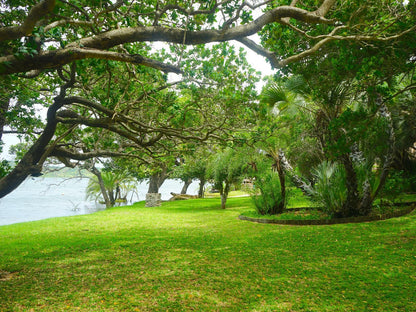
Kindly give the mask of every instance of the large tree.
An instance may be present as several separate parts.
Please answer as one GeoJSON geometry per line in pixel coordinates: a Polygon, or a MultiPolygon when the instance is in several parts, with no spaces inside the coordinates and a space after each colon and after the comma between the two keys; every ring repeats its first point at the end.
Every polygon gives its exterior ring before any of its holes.
{"type": "MultiPolygon", "coordinates": [[[[335,214],[341,216],[366,215],[371,211],[372,203],[383,187],[394,160],[396,140],[396,131],[390,110],[397,106],[398,96],[411,93],[415,86],[414,80],[416,36],[414,31],[408,31],[414,27],[415,17],[415,2],[401,3],[397,1],[383,1],[383,8],[377,8],[381,1],[368,1],[363,5],[358,1],[344,1],[345,9],[336,13],[338,20],[345,25],[335,27],[334,31],[343,34],[348,25],[356,25],[354,31],[361,40],[335,40],[338,35],[323,41],[317,37],[317,29],[309,29],[308,36],[316,42],[326,42],[320,48],[321,54],[309,54],[305,61],[292,64],[285,69],[287,73],[302,75],[311,90],[310,96],[319,108],[316,113],[315,132],[328,160],[338,163],[345,176],[345,199],[335,214]],[[372,169],[375,163],[378,167],[377,184],[371,183],[372,169]],[[380,37],[371,41],[366,41],[367,34],[377,29],[380,37]],[[353,11],[358,13],[351,15],[347,13],[353,11]],[[378,22],[372,25],[371,20],[378,22]],[[355,11],[359,6],[361,11],[355,11]]],[[[302,46],[310,45],[309,39],[304,41],[305,27],[297,24],[297,35],[285,33],[285,45],[273,39],[276,34],[284,32],[280,26],[268,25],[263,34],[265,44],[284,53],[302,46]]]]}
{"type": "Polygon", "coordinates": [[[42,98],[53,98],[52,103],[48,109],[47,122],[41,135],[35,139],[33,144],[13,171],[0,181],[0,194],[3,196],[19,185],[29,174],[38,175],[47,157],[57,157],[66,164],[72,166],[71,160],[82,161],[94,157],[135,157],[143,163],[150,162],[149,157],[159,157],[173,153],[177,146],[185,142],[203,142],[209,140],[223,140],[228,138],[235,127],[235,120],[245,116],[238,111],[249,108],[254,89],[255,73],[247,65],[242,53],[227,45],[211,48],[217,50],[221,48],[222,58],[218,58],[207,49],[200,47],[194,50],[194,62],[200,61],[201,65],[192,66],[194,79],[170,84],[161,72],[153,69],[137,68],[129,64],[97,60],[82,60],[58,70],[56,75],[44,75],[43,80],[51,85],[50,90],[43,91],[42,98]],[[59,96],[54,96],[54,90],[60,86],[59,96]]]}
{"type": "MultiPolygon", "coordinates": [[[[0,108],[6,117],[0,119],[1,137],[3,126],[22,119],[9,113],[15,102],[25,103],[17,108],[32,107],[31,100],[49,108],[45,126],[34,133],[34,144],[13,171],[0,181],[0,198],[17,187],[29,173],[37,175],[47,157],[56,156],[63,158],[88,158],[102,155],[113,156],[124,155],[125,151],[106,149],[99,152],[81,148],[82,153],[74,153],[73,147],[65,149],[58,144],[79,127],[98,128],[113,132],[131,141],[134,146],[149,148],[162,140],[174,137],[189,140],[206,138],[222,128],[220,123],[201,132],[218,110],[230,112],[232,101],[226,106],[214,106],[213,114],[203,113],[205,123],[187,127],[189,131],[170,123],[170,119],[161,119],[147,95],[166,87],[154,79],[137,78],[144,72],[155,71],[180,73],[189,83],[195,80],[195,69],[217,81],[216,70],[220,65],[221,57],[216,58],[216,67],[207,62],[194,62],[194,55],[185,47],[200,44],[237,40],[269,59],[273,66],[279,67],[317,55],[330,59],[333,55],[320,52],[326,46],[335,42],[356,42],[389,44],[412,33],[416,26],[406,14],[415,9],[413,0],[408,5],[391,9],[398,1],[386,1],[386,7],[373,2],[323,0],[319,1],[267,1],[256,4],[239,1],[186,2],[152,1],[142,4],[131,1],[80,1],[74,2],[45,0],[41,1],[2,1],[0,24],[0,69],[1,81],[0,108]],[[142,96],[151,112],[160,123],[156,126],[150,122],[141,122],[142,115],[129,115],[124,104],[142,96]],[[281,48],[285,45],[287,33],[295,33],[302,39],[297,46],[289,45],[283,54],[281,48]],[[247,37],[263,30],[264,46],[257,45],[247,37]],[[133,88],[142,92],[131,98],[132,91],[119,81],[134,82],[142,86],[133,88]],[[169,44],[169,48],[152,46],[157,40],[169,44]],[[116,97],[112,93],[120,83],[122,87],[116,97]],[[93,89],[102,91],[94,93],[88,89],[93,81],[93,89]],[[30,92],[17,91],[21,85],[30,92]],[[31,101],[20,101],[28,94],[31,101]],[[372,14],[360,14],[368,8],[372,14]],[[113,66],[114,61],[126,64],[113,66]],[[49,96],[41,93],[49,89],[49,96]],[[116,73],[120,76],[114,84],[116,73]]],[[[232,64],[224,60],[222,69],[243,66],[239,60],[232,64]]],[[[200,87],[208,81],[199,79],[200,87]]],[[[233,99],[231,92],[226,92],[228,99],[233,99]]],[[[235,83],[241,89],[247,84],[235,83]]]]}
{"type": "Polygon", "coordinates": [[[95,58],[128,62],[173,72],[181,72],[180,64],[167,64],[149,57],[144,53],[130,53],[130,48],[139,43],[160,41],[178,44],[194,45],[235,39],[245,42],[247,37],[259,31],[266,25],[275,23],[288,24],[290,18],[309,24],[335,24],[335,20],[324,17],[335,4],[336,0],[325,0],[318,8],[313,4],[306,9],[285,5],[284,0],[272,5],[269,1],[258,4],[236,1],[211,2],[199,1],[186,1],[170,2],[150,1],[143,5],[132,1],[118,1],[114,4],[109,1],[92,2],[88,1],[80,1],[75,4],[64,1],[44,0],[37,3],[29,1],[5,1],[0,32],[0,42],[5,42],[5,48],[0,61],[0,74],[23,73],[53,68],[81,59],[95,58]],[[269,2],[269,8],[253,21],[253,10],[264,8],[269,2]]]}

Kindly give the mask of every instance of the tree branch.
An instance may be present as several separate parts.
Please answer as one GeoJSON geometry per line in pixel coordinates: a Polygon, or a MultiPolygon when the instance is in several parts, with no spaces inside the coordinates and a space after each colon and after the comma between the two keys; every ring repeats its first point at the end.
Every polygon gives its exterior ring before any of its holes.
{"type": "Polygon", "coordinates": [[[250,23],[223,30],[211,30],[192,31],[175,28],[170,28],[155,26],[116,29],[94,36],[82,39],[77,43],[71,43],[65,48],[53,51],[45,51],[37,55],[28,55],[17,58],[13,55],[0,57],[0,75],[24,72],[36,69],[42,69],[55,68],[73,61],[88,58],[98,58],[128,62],[151,67],[165,71],[179,73],[180,69],[141,56],[131,55],[107,51],[104,51],[121,44],[137,42],[147,42],[162,41],[172,43],[192,45],[214,42],[219,42],[246,37],[256,33],[269,23],[282,22],[281,19],[285,17],[290,17],[306,23],[319,23],[330,24],[334,22],[302,9],[288,6],[280,6],[269,11],[250,23]]]}
{"type": "Polygon", "coordinates": [[[81,153],[74,151],[70,151],[70,150],[59,147],[55,147],[55,148],[52,152],[51,150],[50,156],[62,158],[68,158],[79,161],[86,160],[97,157],[132,157],[142,159],[140,156],[131,153],[121,152],[117,152],[105,150],[98,150],[90,152],[82,153],[81,153]]]}
{"type": "Polygon", "coordinates": [[[318,16],[325,16],[332,7],[336,2],[336,0],[325,0],[321,5],[314,13],[318,16]]]}
{"type": "Polygon", "coordinates": [[[68,48],[51,51],[46,51],[34,56],[28,56],[21,59],[11,55],[4,57],[0,57],[0,75],[10,74],[40,69],[46,69],[55,68],[74,61],[83,59],[92,58],[125,62],[149,67],[166,72],[181,73],[180,69],[172,65],[163,63],[152,59],[147,58],[138,54],[133,55],[108,51],[99,50],[91,48],[69,47],[68,48]]]}
{"type": "Polygon", "coordinates": [[[270,62],[273,68],[281,68],[280,61],[272,51],[268,50],[257,44],[252,40],[247,38],[241,38],[237,40],[258,54],[263,56],[267,58],[270,62]]]}
{"type": "Polygon", "coordinates": [[[4,27],[0,28],[0,42],[2,41],[18,39],[31,33],[37,22],[50,12],[52,11],[55,5],[55,0],[44,0],[32,7],[28,14],[28,15],[22,25],[18,26],[14,26],[4,27]]]}
{"type": "Polygon", "coordinates": [[[83,26],[94,26],[94,23],[90,21],[80,21],[68,19],[61,19],[63,20],[56,21],[51,23],[44,27],[44,31],[45,33],[56,27],[68,24],[72,25],[83,26]]]}

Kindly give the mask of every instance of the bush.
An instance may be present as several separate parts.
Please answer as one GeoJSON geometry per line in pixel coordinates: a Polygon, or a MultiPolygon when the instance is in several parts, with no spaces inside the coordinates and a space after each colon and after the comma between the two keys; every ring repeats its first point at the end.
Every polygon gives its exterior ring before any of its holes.
{"type": "Polygon", "coordinates": [[[255,205],[256,209],[259,214],[264,215],[268,214],[271,215],[278,214],[283,212],[286,206],[285,198],[283,198],[281,191],[281,187],[279,178],[278,173],[270,170],[262,175],[257,176],[254,183],[254,187],[252,193],[252,198],[255,205]]]}
{"type": "Polygon", "coordinates": [[[323,212],[331,216],[333,216],[342,210],[347,197],[346,176],[344,169],[338,164],[325,161],[312,170],[312,172],[316,182],[313,188],[312,197],[322,208],[323,212]]]}
{"type": "Polygon", "coordinates": [[[388,200],[388,201],[395,202],[398,197],[403,193],[404,193],[406,189],[409,189],[409,184],[408,180],[404,177],[404,172],[402,171],[391,171],[389,174],[382,191],[381,193],[381,197],[388,200]]]}

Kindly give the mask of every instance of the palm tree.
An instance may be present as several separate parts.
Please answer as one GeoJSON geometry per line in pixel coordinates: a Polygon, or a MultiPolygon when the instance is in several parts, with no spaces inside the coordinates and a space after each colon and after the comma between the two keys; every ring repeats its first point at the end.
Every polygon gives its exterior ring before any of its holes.
{"type": "Polygon", "coordinates": [[[100,171],[94,167],[95,170],[92,171],[96,177],[91,178],[89,182],[87,187],[86,194],[87,199],[92,199],[98,201],[103,198],[107,208],[113,206],[118,201],[125,201],[127,197],[128,193],[136,191],[136,179],[126,172],[119,172],[115,173],[110,171],[100,171]]]}
{"type": "MultiPolygon", "coordinates": [[[[300,109],[305,108],[307,93],[305,89],[305,85],[303,81],[297,77],[293,77],[286,81],[285,85],[274,82],[269,83],[263,90],[260,99],[260,103],[268,107],[267,113],[271,118],[278,119],[280,127],[283,129],[288,116],[291,124],[295,116],[299,114],[300,109]]],[[[280,184],[280,191],[282,199],[281,204],[285,206],[286,198],[285,174],[288,170],[293,171],[286,158],[283,147],[288,144],[284,141],[288,141],[287,135],[283,132],[279,131],[279,133],[267,141],[262,147],[265,151],[267,156],[273,160],[272,169],[278,173],[280,184]]],[[[298,177],[294,172],[290,172],[292,178],[295,184],[305,192],[305,189],[309,189],[309,186],[298,177]]],[[[278,210],[283,211],[285,207],[281,206],[278,210]]]]}

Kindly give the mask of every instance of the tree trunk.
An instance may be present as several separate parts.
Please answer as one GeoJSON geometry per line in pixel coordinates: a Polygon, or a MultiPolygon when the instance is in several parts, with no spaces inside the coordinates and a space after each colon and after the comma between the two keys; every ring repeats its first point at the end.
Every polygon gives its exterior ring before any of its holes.
{"type": "Polygon", "coordinates": [[[283,212],[285,208],[286,198],[285,178],[285,174],[283,165],[282,164],[282,160],[284,156],[279,154],[278,160],[276,164],[276,168],[278,173],[280,183],[281,201],[278,207],[277,208],[276,214],[281,213],[283,212]]]}
{"type": "Polygon", "coordinates": [[[157,178],[155,175],[152,175],[149,180],[149,185],[147,194],[148,193],[158,193],[159,189],[157,178]]]}
{"type": "Polygon", "coordinates": [[[122,199],[121,194],[121,192],[119,184],[117,184],[116,187],[115,197],[115,201],[120,200],[118,199],[122,199]]]}
{"type": "Polygon", "coordinates": [[[358,210],[360,215],[367,215],[371,212],[374,199],[372,196],[371,191],[371,187],[369,182],[367,178],[364,184],[363,188],[363,192],[362,196],[361,201],[359,204],[358,210]]]}
{"type": "Polygon", "coordinates": [[[224,209],[226,208],[226,203],[228,195],[229,194],[222,193],[221,196],[221,208],[224,209]]]}
{"type": "Polygon", "coordinates": [[[359,210],[359,205],[360,201],[358,189],[358,182],[355,170],[354,171],[353,163],[351,159],[349,154],[341,156],[341,163],[343,164],[346,174],[347,199],[343,206],[342,210],[337,217],[347,217],[356,216],[360,215],[359,210]]]}
{"type": "Polygon", "coordinates": [[[103,197],[106,207],[107,208],[108,208],[112,207],[112,203],[109,197],[106,189],[104,185],[104,182],[102,178],[101,172],[94,166],[91,167],[91,172],[97,177],[98,183],[100,187],[101,193],[103,197]]]}
{"type": "Polygon", "coordinates": [[[63,106],[63,103],[55,98],[55,102],[49,107],[47,115],[47,123],[42,134],[35,142],[11,172],[0,180],[0,199],[15,190],[29,175],[39,176],[45,159],[47,155],[44,155],[48,145],[52,139],[55,133],[57,123],[56,118],[56,111],[63,106]]]}
{"type": "Polygon", "coordinates": [[[150,176],[149,183],[148,193],[158,193],[161,186],[167,178],[168,176],[167,172],[167,168],[164,167],[161,172],[159,172],[150,176]]]}
{"type": "Polygon", "coordinates": [[[220,190],[221,200],[221,208],[224,209],[226,208],[226,203],[228,196],[231,185],[229,184],[231,183],[225,182],[225,186],[220,190]]]}
{"type": "Polygon", "coordinates": [[[184,180],[184,184],[180,193],[181,194],[186,194],[187,192],[188,187],[189,187],[192,182],[192,178],[187,179],[185,182],[184,180]]]}
{"type": "Polygon", "coordinates": [[[282,168],[286,171],[289,177],[292,181],[294,185],[302,191],[304,195],[309,196],[312,194],[312,186],[309,184],[303,181],[300,177],[296,175],[293,168],[288,161],[282,149],[281,151],[280,149],[279,154],[280,164],[282,168]]]}
{"type": "Polygon", "coordinates": [[[200,178],[199,188],[198,195],[199,198],[204,198],[204,187],[206,182],[205,178],[200,178]]]}
{"type": "Polygon", "coordinates": [[[9,108],[10,102],[10,98],[1,98],[0,96],[0,140],[2,139],[3,131],[5,125],[7,121],[6,120],[6,114],[9,108]]]}

